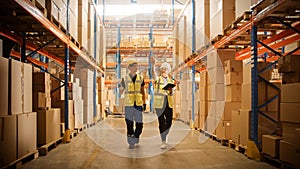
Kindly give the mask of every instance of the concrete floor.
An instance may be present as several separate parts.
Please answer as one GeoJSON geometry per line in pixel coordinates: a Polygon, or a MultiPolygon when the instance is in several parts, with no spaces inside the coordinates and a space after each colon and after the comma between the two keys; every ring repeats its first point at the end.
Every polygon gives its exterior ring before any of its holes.
{"type": "Polygon", "coordinates": [[[225,169],[223,168],[238,169],[242,168],[245,169],[271,169],[275,167],[263,162],[251,160],[242,154],[230,148],[222,146],[219,143],[205,137],[197,131],[188,129],[190,128],[181,122],[175,121],[168,137],[169,148],[165,150],[160,150],[160,141],[156,118],[153,114],[145,114],[144,119],[145,124],[140,143],[135,149],[128,149],[125,134],[125,123],[124,118],[109,118],[88,129],[81,133],[71,140],[71,143],[65,144],[61,144],[56,148],[50,151],[46,156],[40,157],[23,165],[21,169],[55,169],[62,168],[67,169],[71,168],[74,169],[81,168],[86,169],[90,168],[94,169],[98,168],[105,169],[183,169],[203,169],[214,168],[225,169]]]}

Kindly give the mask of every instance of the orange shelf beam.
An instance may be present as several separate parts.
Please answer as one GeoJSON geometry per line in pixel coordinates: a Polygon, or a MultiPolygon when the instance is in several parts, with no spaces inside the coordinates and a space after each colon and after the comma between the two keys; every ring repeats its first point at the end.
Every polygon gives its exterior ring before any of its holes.
{"type": "MultiPolygon", "coordinates": [[[[33,58],[28,57],[27,60],[28,60],[33,63],[39,66],[44,67],[47,69],[48,69],[48,64],[46,64],[37,60],[33,58]]],[[[21,57],[20,53],[13,50],[11,52],[11,56],[13,56],[20,59],[21,57]]]]}
{"type": "Polygon", "coordinates": [[[42,12],[37,9],[29,0],[15,0],[16,4],[17,3],[25,10],[37,20],[41,24],[48,30],[54,34],[57,37],[70,48],[74,51],[80,56],[89,64],[93,67],[98,70],[102,73],[104,73],[104,71],[100,69],[100,67],[94,62],[81,50],[70,40],[68,36],[53,24],[44,16],[42,12]]]}

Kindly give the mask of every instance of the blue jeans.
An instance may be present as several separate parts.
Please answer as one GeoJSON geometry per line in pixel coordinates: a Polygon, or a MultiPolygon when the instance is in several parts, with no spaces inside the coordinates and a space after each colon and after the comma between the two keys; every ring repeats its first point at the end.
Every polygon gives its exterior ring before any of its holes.
{"type": "Polygon", "coordinates": [[[138,142],[139,137],[142,132],[143,126],[143,121],[142,106],[125,106],[125,120],[127,127],[127,135],[128,139],[127,140],[129,144],[133,144],[137,142],[138,142]],[[134,121],[135,123],[136,128],[134,130],[134,121]]]}

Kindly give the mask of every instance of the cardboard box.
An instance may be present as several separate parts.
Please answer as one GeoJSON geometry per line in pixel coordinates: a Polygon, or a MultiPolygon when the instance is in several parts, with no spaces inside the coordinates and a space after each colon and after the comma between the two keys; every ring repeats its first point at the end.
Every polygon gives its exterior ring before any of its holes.
{"type": "Polygon", "coordinates": [[[84,107],[83,100],[74,100],[74,107],[75,123],[75,128],[79,128],[83,123],[83,117],[84,109],[83,111],[84,107]]]}
{"type": "Polygon", "coordinates": [[[232,72],[241,73],[242,73],[243,69],[243,63],[242,61],[234,60],[226,60],[224,63],[224,70],[225,74],[232,72]]]}
{"type": "Polygon", "coordinates": [[[0,166],[1,168],[8,165],[9,164],[17,159],[17,120],[16,115],[12,115],[8,116],[1,116],[0,119],[0,127],[1,125],[0,134],[1,137],[0,142],[0,150],[1,148],[0,155],[0,166]]]}
{"type": "Polygon", "coordinates": [[[230,72],[226,74],[225,75],[225,85],[238,85],[242,84],[242,73],[240,72],[230,72]]]}
{"type": "Polygon", "coordinates": [[[200,101],[203,101],[208,100],[208,95],[207,97],[208,94],[208,90],[207,92],[208,88],[206,87],[200,87],[199,89],[200,101]]]}
{"type": "Polygon", "coordinates": [[[216,105],[216,114],[217,118],[221,118],[221,120],[226,121],[231,121],[232,115],[232,111],[238,109],[242,108],[241,107],[241,102],[218,102],[217,100],[216,105]]]}
{"type": "Polygon", "coordinates": [[[215,134],[215,131],[217,127],[216,118],[214,117],[207,116],[204,126],[204,130],[211,134],[215,134]]]}
{"type": "Polygon", "coordinates": [[[218,1],[214,0],[210,0],[210,39],[216,38],[215,37],[219,34],[223,35],[223,31],[226,27],[226,26],[231,24],[235,19],[235,0],[220,0],[218,1]]]}
{"type": "Polygon", "coordinates": [[[4,116],[8,115],[8,108],[9,102],[8,98],[9,90],[8,83],[9,85],[9,72],[8,74],[9,68],[9,60],[3,57],[0,57],[0,80],[1,78],[0,87],[0,116],[4,116]]]}
{"type": "Polygon", "coordinates": [[[285,72],[284,74],[283,72],[282,79],[282,83],[285,84],[296,83],[300,83],[300,72],[285,72]]]}
{"type": "Polygon", "coordinates": [[[283,140],[284,140],[295,146],[295,148],[300,150],[300,123],[282,123],[282,130],[283,140]]]}
{"type": "Polygon", "coordinates": [[[11,74],[10,78],[11,86],[9,86],[10,88],[10,93],[11,97],[10,102],[10,110],[11,110],[10,114],[19,114],[23,112],[23,100],[22,98],[23,94],[22,85],[23,87],[22,80],[22,63],[18,61],[11,59],[10,60],[10,68],[11,74]]]}
{"type": "Polygon", "coordinates": [[[279,58],[278,63],[278,72],[281,73],[292,72],[297,71],[295,72],[300,72],[300,68],[298,63],[300,62],[300,55],[286,55],[288,56],[281,57],[279,58]]]}
{"type": "Polygon", "coordinates": [[[199,117],[198,121],[199,119],[199,129],[205,130],[204,129],[205,122],[206,120],[206,116],[205,115],[201,115],[200,113],[199,117]]]}
{"type": "MultiPolygon", "coordinates": [[[[251,85],[250,83],[242,84],[241,95],[242,99],[241,104],[241,108],[245,110],[250,109],[252,109],[251,105],[252,101],[251,89],[251,85]]],[[[263,83],[258,83],[258,90],[259,88],[258,97],[258,104],[260,105],[266,102],[267,101],[266,96],[266,85],[263,83]]],[[[266,107],[263,107],[259,110],[264,111],[266,110],[266,107]]]]}
{"type": "Polygon", "coordinates": [[[235,16],[236,19],[244,14],[245,11],[250,11],[251,9],[250,10],[251,4],[251,0],[235,0],[235,14],[236,18],[235,16]]]}
{"type": "Polygon", "coordinates": [[[229,85],[231,86],[226,86],[225,91],[225,101],[229,102],[236,101],[240,102],[241,100],[241,85],[229,85]]]}
{"type": "Polygon", "coordinates": [[[45,97],[50,97],[51,95],[50,96],[51,90],[51,89],[50,85],[33,85],[33,92],[40,92],[45,94],[45,97]]]}
{"type": "Polygon", "coordinates": [[[300,160],[300,155],[299,150],[298,150],[291,144],[290,143],[283,140],[281,140],[280,143],[280,160],[292,164],[294,168],[300,168],[300,163],[299,158],[300,160]]]}
{"type": "MultiPolygon", "coordinates": [[[[68,126],[71,131],[74,130],[74,125],[75,121],[74,114],[74,101],[72,100],[68,100],[68,106],[69,104],[68,111],[69,109],[68,114],[68,116],[69,126],[68,126]]],[[[65,107],[64,100],[58,100],[56,101],[52,101],[52,105],[50,105],[54,108],[60,108],[61,110],[61,122],[65,122],[65,107]]]]}
{"type": "Polygon", "coordinates": [[[221,120],[218,125],[216,129],[216,134],[217,138],[222,139],[228,140],[231,139],[231,121],[225,121],[221,120]]]}
{"type": "Polygon", "coordinates": [[[208,85],[207,89],[208,91],[208,100],[211,101],[224,101],[225,99],[225,88],[224,84],[211,84],[213,85],[208,85]]]}
{"type": "Polygon", "coordinates": [[[23,94],[24,92],[23,101],[24,101],[23,108],[23,112],[28,113],[28,112],[32,112],[33,103],[32,102],[32,69],[32,65],[30,64],[23,63],[23,94]]]}
{"type": "Polygon", "coordinates": [[[200,73],[200,87],[206,87],[208,83],[208,72],[206,71],[204,71],[200,73]]]}
{"type": "Polygon", "coordinates": [[[280,121],[284,122],[299,123],[300,123],[300,112],[299,114],[300,107],[300,103],[280,103],[280,121]]]}
{"type": "Polygon", "coordinates": [[[49,86],[51,85],[50,74],[42,72],[34,72],[32,77],[33,79],[33,86],[39,85],[44,86],[49,86]]]}
{"type": "Polygon", "coordinates": [[[274,135],[263,135],[262,138],[262,152],[272,157],[277,158],[279,157],[279,145],[280,141],[282,138],[278,136],[274,135]]]}
{"type": "Polygon", "coordinates": [[[232,129],[232,140],[236,143],[243,145],[247,145],[247,144],[249,137],[249,127],[250,111],[248,110],[233,110],[232,113],[232,129]]]}
{"type": "Polygon", "coordinates": [[[224,67],[223,63],[224,65],[225,60],[234,60],[235,58],[235,50],[229,49],[217,49],[219,50],[215,50],[210,53],[208,53],[207,58],[207,69],[213,68],[216,67],[224,67]]]}
{"type": "Polygon", "coordinates": [[[223,67],[216,67],[208,69],[208,79],[209,77],[208,85],[215,84],[224,84],[224,71],[223,67]]]}
{"type": "Polygon", "coordinates": [[[35,112],[31,112],[33,113],[28,113],[18,114],[17,117],[17,136],[18,134],[17,141],[17,147],[18,149],[17,154],[17,158],[20,158],[27,154],[31,153],[37,149],[37,113],[35,112]]]}
{"type": "MultiPolygon", "coordinates": [[[[251,81],[252,69],[251,71],[252,66],[250,62],[245,62],[247,63],[243,63],[243,83],[251,83],[251,81]]],[[[270,69],[267,69],[261,73],[259,75],[268,81],[271,80],[272,68],[268,68],[270,69]]],[[[259,71],[265,68],[269,63],[263,62],[259,62],[258,61],[257,66],[258,71],[259,71]]]]}
{"type": "Polygon", "coordinates": [[[208,112],[208,101],[200,101],[199,110],[199,114],[203,116],[207,116],[208,112]]]}
{"type": "Polygon", "coordinates": [[[60,121],[61,123],[60,116],[60,111],[62,111],[58,108],[54,109],[44,110],[39,110],[37,114],[37,144],[41,146],[56,140],[60,138],[60,121]]]}
{"type": "Polygon", "coordinates": [[[300,102],[300,94],[299,96],[300,90],[300,83],[294,83],[290,84],[286,84],[282,85],[281,96],[281,102],[289,103],[290,102],[300,102]]]}
{"type": "Polygon", "coordinates": [[[51,107],[51,99],[50,97],[46,97],[45,93],[37,92],[33,92],[33,109],[34,111],[38,111],[40,109],[50,109],[51,107]]]}
{"type": "MultiPolygon", "coordinates": [[[[73,74],[69,74],[68,78],[69,82],[73,83],[74,81],[74,75],[73,74]]],[[[61,74],[60,73],[59,78],[64,80],[65,78],[65,74],[61,74]]],[[[56,79],[56,81],[57,81],[57,80],[56,79]]]]}
{"type": "MultiPolygon", "coordinates": [[[[93,112],[94,114],[93,109],[93,105],[84,105],[83,121],[83,124],[92,124],[93,122],[93,112]]],[[[114,109],[109,109],[112,110],[114,109]]]]}

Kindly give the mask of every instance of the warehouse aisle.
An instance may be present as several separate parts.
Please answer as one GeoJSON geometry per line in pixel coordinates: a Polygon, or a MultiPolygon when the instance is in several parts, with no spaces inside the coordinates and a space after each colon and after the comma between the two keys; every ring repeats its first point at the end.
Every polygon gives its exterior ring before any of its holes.
{"type": "Polygon", "coordinates": [[[203,143],[199,144],[199,138],[203,138],[199,132],[194,130],[190,130],[188,126],[179,121],[175,121],[168,139],[169,144],[169,148],[164,151],[160,149],[160,142],[156,119],[154,114],[145,114],[144,119],[145,123],[143,133],[141,137],[140,145],[133,150],[129,150],[126,143],[124,118],[109,118],[86,130],[73,139],[70,144],[61,144],[56,148],[49,152],[47,156],[37,158],[37,159],[25,164],[21,169],[42,169],[46,168],[50,169],[65,168],[63,169],[73,168],[77,169],[82,168],[123,169],[161,169],[178,168],[183,169],[206,168],[223,168],[238,169],[242,167],[251,169],[254,168],[264,169],[275,168],[266,163],[250,160],[246,156],[227,147],[222,146],[218,143],[209,139],[203,143]],[[180,144],[176,145],[177,141],[180,144]]]}

